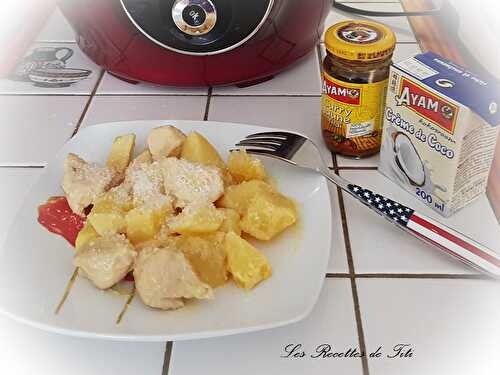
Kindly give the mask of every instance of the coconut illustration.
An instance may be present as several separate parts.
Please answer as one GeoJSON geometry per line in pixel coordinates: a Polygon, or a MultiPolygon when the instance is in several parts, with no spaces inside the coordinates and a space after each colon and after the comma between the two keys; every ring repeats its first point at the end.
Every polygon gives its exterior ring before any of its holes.
{"type": "Polygon", "coordinates": [[[411,184],[420,187],[425,184],[426,177],[424,165],[415,147],[407,135],[398,132],[394,139],[394,150],[396,163],[401,170],[408,178],[411,184]]]}

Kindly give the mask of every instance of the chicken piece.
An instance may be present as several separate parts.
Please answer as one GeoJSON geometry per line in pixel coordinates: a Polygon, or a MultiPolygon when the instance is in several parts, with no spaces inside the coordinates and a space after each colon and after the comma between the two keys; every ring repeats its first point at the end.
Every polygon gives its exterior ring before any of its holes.
{"type": "Polygon", "coordinates": [[[163,180],[162,167],[158,162],[149,163],[145,162],[134,163],[134,164],[130,171],[128,171],[126,182],[132,186],[133,203],[136,207],[156,201],[161,197],[166,195],[165,192],[163,180]]]}
{"type": "Polygon", "coordinates": [[[168,158],[161,161],[165,190],[172,194],[176,200],[175,205],[182,208],[193,202],[205,202],[212,203],[218,199],[224,192],[224,187],[221,170],[217,167],[195,163],[180,159],[172,158],[168,158]]]}
{"type": "Polygon", "coordinates": [[[168,309],[183,307],[183,298],[213,299],[213,291],[211,287],[200,280],[193,269],[191,265],[182,252],[173,247],[153,248],[150,247],[142,250],[137,257],[133,273],[136,285],[136,289],[142,301],[148,306],[161,309],[168,309]]]}
{"type": "Polygon", "coordinates": [[[69,153],[66,158],[64,165],[64,173],[62,186],[71,209],[76,213],[83,216],[85,208],[94,203],[97,197],[109,188],[113,178],[113,172],[108,168],[88,163],[73,153],[69,153]]]}
{"type": "Polygon", "coordinates": [[[125,171],[125,184],[132,186],[132,176],[137,170],[142,169],[144,165],[148,165],[152,164],[152,158],[151,154],[149,150],[145,150],[132,160],[128,166],[125,171]]]}
{"type": "Polygon", "coordinates": [[[134,158],[132,162],[152,163],[152,156],[149,150],[150,149],[144,149],[135,159],[134,158]]]}
{"type": "Polygon", "coordinates": [[[137,255],[137,253],[124,235],[115,234],[93,239],[80,246],[77,251],[73,260],[73,265],[79,267],[85,277],[89,278],[96,287],[100,289],[106,289],[111,287],[124,278],[133,267],[134,261],[137,255]]]}
{"type": "Polygon", "coordinates": [[[154,160],[159,160],[166,157],[173,156],[179,156],[181,152],[183,144],[186,138],[185,134],[181,131],[173,126],[168,125],[152,129],[149,134],[147,141],[149,149],[154,160]]]}

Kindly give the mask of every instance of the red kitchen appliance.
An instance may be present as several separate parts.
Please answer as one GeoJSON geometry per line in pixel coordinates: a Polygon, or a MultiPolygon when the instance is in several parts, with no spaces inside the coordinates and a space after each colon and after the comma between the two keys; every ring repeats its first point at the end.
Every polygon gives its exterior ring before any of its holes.
{"type": "Polygon", "coordinates": [[[160,84],[182,86],[210,86],[228,84],[247,85],[263,81],[270,78],[312,50],[317,43],[323,30],[324,20],[331,7],[331,0],[79,0],[59,0],[60,7],[76,32],[78,45],[92,60],[114,75],[127,80],[144,81],[160,84]]]}

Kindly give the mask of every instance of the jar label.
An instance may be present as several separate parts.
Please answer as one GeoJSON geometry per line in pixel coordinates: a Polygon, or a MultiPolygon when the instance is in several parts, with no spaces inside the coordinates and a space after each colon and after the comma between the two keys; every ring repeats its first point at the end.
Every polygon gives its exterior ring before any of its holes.
{"type": "Polygon", "coordinates": [[[334,78],[325,72],[323,76],[322,103],[322,127],[325,140],[335,150],[339,151],[346,150],[353,155],[375,149],[380,148],[382,119],[388,80],[365,84],[348,83],[334,78]]]}

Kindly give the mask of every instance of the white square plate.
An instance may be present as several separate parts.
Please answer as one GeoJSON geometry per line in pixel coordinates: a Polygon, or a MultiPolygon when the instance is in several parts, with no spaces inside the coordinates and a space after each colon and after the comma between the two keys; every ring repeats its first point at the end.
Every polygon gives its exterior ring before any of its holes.
{"type": "Polygon", "coordinates": [[[0,311],[18,320],[46,330],[75,336],[136,341],[159,341],[204,338],[253,331],[280,326],[301,320],[310,312],[316,302],[325,277],[329,254],[332,228],[330,201],[326,180],[319,175],[269,158],[262,159],[269,172],[276,180],[281,191],[299,203],[300,223],[269,243],[255,241],[256,246],[268,256],[273,268],[273,276],[248,293],[230,283],[215,290],[215,300],[196,301],[177,311],[159,311],[144,306],[138,296],[134,298],[120,324],[116,324],[116,319],[128,298],[109,291],[99,291],[86,279],[78,276],[61,311],[56,315],[54,311],[73,272],[72,259],[74,249],[62,238],[50,233],[37,223],[37,207],[51,196],[62,195],[61,185],[64,159],[69,152],[74,152],[89,161],[104,163],[114,138],[119,135],[132,132],[137,135],[137,145],[144,145],[150,128],[171,123],[185,132],[196,130],[206,136],[225,158],[235,143],[250,134],[274,129],[248,125],[214,122],[186,121],[136,121],[132,122],[110,123],[85,128],[66,144],[48,165],[37,183],[28,195],[11,228],[0,254],[0,311]]]}

